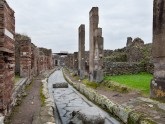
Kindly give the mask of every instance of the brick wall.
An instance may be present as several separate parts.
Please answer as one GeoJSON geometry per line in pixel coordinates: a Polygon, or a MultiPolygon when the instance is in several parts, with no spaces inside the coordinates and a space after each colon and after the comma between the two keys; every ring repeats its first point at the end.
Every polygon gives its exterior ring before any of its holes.
{"type": "Polygon", "coordinates": [[[11,99],[14,82],[15,63],[15,59],[14,55],[15,45],[14,36],[15,38],[15,22],[14,11],[10,8],[5,0],[1,0],[0,3],[0,112],[2,112],[5,114],[10,111],[11,106],[10,105],[11,101],[12,103],[12,99],[11,99]]]}

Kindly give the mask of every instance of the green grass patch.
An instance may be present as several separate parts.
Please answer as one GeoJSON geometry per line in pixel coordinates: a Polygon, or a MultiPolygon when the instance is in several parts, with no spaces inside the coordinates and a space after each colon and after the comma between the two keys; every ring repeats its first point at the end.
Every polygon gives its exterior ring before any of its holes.
{"type": "Polygon", "coordinates": [[[105,76],[104,80],[107,81],[113,81],[125,86],[134,90],[138,90],[139,91],[143,94],[145,95],[149,95],[150,86],[150,82],[153,77],[154,76],[148,73],[143,72],[143,73],[128,75],[111,76],[105,76]]]}
{"type": "Polygon", "coordinates": [[[44,106],[45,104],[45,99],[46,99],[42,91],[43,91],[43,84],[40,88],[40,94],[41,106],[44,106]]]}
{"type": "Polygon", "coordinates": [[[15,83],[16,83],[21,79],[19,75],[15,75],[14,82],[15,83]]]}
{"type": "Polygon", "coordinates": [[[95,82],[91,82],[87,79],[85,79],[81,81],[85,84],[85,85],[94,89],[95,89],[100,86],[99,85],[99,84],[95,82]]]}

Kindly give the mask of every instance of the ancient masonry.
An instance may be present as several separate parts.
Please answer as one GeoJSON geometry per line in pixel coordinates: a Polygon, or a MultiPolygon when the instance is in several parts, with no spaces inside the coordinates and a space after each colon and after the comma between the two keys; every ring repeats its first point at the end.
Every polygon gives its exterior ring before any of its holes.
{"type": "Polygon", "coordinates": [[[154,78],[151,83],[151,97],[161,99],[161,100],[165,100],[165,1],[163,0],[154,0],[153,20],[153,46],[152,50],[154,66],[154,78]]]}
{"type": "Polygon", "coordinates": [[[82,24],[82,26],[81,24],[78,30],[79,34],[78,33],[79,37],[79,45],[78,60],[78,70],[80,78],[81,79],[83,79],[85,75],[85,25],[82,24]]]}
{"type": "Polygon", "coordinates": [[[0,3],[0,112],[4,112],[4,114],[5,114],[10,111],[12,99],[11,100],[13,85],[14,85],[15,59],[14,55],[15,45],[14,37],[15,33],[15,21],[14,12],[9,6],[6,2],[5,0],[1,0],[0,3]],[[4,111],[5,110],[7,111],[4,111]]]}
{"type": "Polygon", "coordinates": [[[74,52],[73,57],[73,68],[75,72],[75,73],[79,73],[77,72],[78,68],[78,52],[74,52]]]}
{"type": "Polygon", "coordinates": [[[39,73],[36,71],[38,70],[37,65],[37,61],[39,57],[39,54],[38,49],[32,42],[31,44],[31,39],[27,36],[19,34],[16,34],[15,39],[16,44],[15,45],[15,62],[16,60],[15,67],[15,72],[16,74],[21,76],[22,77],[28,77],[30,79],[34,76],[38,75],[39,73]]]}
{"type": "Polygon", "coordinates": [[[19,58],[18,56],[19,60],[19,66],[20,76],[23,77],[30,77],[31,75],[30,68],[31,70],[31,39],[27,37],[27,38],[22,39],[21,36],[19,39],[18,37],[16,34],[17,39],[16,37],[16,42],[18,42],[18,46],[15,47],[19,47],[19,58]]]}
{"type": "Polygon", "coordinates": [[[52,50],[50,49],[43,48],[39,48],[39,52],[38,65],[38,74],[39,74],[45,71],[46,70],[51,69],[53,64],[52,59],[52,50]]]}
{"type": "Polygon", "coordinates": [[[103,44],[102,29],[100,28],[98,28],[99,18],[98,11],[98,7],[93,7],[89,13],[90,27],[89,26],[90,34],[89,32],[90,38],[90,42],[89,59],[89,71],[90,81],[92,81],[101,82],[103,79],[103,44]]]}

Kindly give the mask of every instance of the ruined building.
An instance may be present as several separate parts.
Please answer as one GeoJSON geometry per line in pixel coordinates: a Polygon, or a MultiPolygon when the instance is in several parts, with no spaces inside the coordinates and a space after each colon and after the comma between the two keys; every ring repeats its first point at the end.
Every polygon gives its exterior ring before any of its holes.
{"type": "Polygon", "coordinates": [[[20,77],[29,77],[30,79],[31,73],[31,39],[27,36],[22,35],[18,34],[16,34],[16,47],[15,45],[16,49],[15,53],[16,67],[16,73],[20,75],[20,77]]]}
{"type": "Polygon", "coordinates": [[[137,62],[141,61],[141,60],[143,56],[143,50],[144,42],[142,39],[138,38],[135,38],[132,42],[132,38],[130,37],[128,37],[127,40],[127,46],[126,44],[127,52],[127,56],[128,62],[137,62]]]}
{"type": "Polygon", "coordinates": [[[14,79],[15,61],[14,53],[15,47],[15,40],[14,42],[15,36],[15,21],[14,12],[9,6],[5,0],[1,0],[0,3],[0,112],[2,112],[5,114],[10,111],[12,100],[12,91],[14,83],[14,79]]]}
{"type": "Polygon", "coordinates": [[[154,66],[154,78],[151,83],[151,97],[160,99],[164,101],[165,101],[165,1],[163,0],[154,0],[153,18],[153,44],[152,51],[154,66]]]}
{"type": "Polygon", "coordinates": [[[42,48],[40,48],[36,47],[32,42],[31,44],[31,39],[27,36],[20,34],[16,34],[16,45],[15,54],[16,66],[15,70],[16,74],[17,74],[21,77],[25,78],[32,79],[32,77],[36,76],[43,72],[44,71],[52,68],[53,67],[52,52],[50,49],[42,48]]]}
{"type": "Polygon", "coordinates": [[[37,65],[38,69],[38,74],[39,74],[45,71],[45,70],[52,69],[53,65],[52,67],[53,63],[52,58],[52,50],[50,49],[43,48],[39,48],[39,56],[37,64],[38,66],[37,65]]]}

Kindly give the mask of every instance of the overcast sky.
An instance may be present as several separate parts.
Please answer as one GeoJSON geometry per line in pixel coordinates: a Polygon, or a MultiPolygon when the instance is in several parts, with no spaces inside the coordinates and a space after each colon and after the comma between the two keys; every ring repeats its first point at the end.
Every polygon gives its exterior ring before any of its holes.
{"type": "Polygon", "coordinates": [[[33,43],[38,46],[47,48],[51,49],[55,52],[65,51],[72,52],[78,51],[78,28],[81,24],[85,24],[86,28],[86,41],[85,45],[87,50],[89,50],[89,12],[91,8],[96,6],[99,7],[99,27],[101,27],[103,31],[104,43],[104,49],[115,49],[124,47],[126,45],[127,37],[131,37],[134,38],[139,37],[143,39],[147,43],[152,42],[152,22],[153,0],[92,0],[7,0],[11,8],[15,11],[16,25],[16,32],[25,34],[31,37],[33,43]]]}

